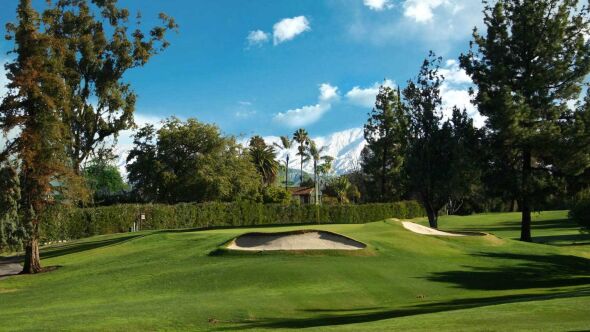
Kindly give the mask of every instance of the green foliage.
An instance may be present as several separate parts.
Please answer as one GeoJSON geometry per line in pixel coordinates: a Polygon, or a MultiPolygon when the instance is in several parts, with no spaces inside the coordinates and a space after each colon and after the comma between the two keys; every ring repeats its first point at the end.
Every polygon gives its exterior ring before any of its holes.
{"type": "Polygon", "coordinates": [[[137,97],[130,84],[123,81],[129,70],[144,66],[155,55],[168,47],[169,43],[165,38],[167,33],[178,28],[173,18],[160,13],[161,25],[155,26],[149,30],[143,30],[140,16],[130,19],[127,8],[117,8],[117,1],[62,0],[51,1],[43,15],[48,35],[59,40],[63,44],[64,76],[65,82],[69,88],[66,97],[71,110],[62,118],[70,130],[69,154],[77,172],[84,160],[91,155],[95,148],[108,137],[116,135],[122,130],[130,129],[133,125],[133,116],[137,97]]]}
{"type": "Polygon", "coordinates": [[[386,202],[400,199],[404,193],[401,178],[401,168],[404,162],[404,153],[408,123],[399,90],[395,91],[389,87],[381,86],[376,99],[375,107],[369,114],[369,118],[364,127],[364,136],[367,143],[361,154],[362,168],[365,179],[369,197],[366,197],[372,201],[386,202]]]}
{"type": "Polygon", "coordinates": [[[467,115],[465,111],[462,112],[455,108],[451,119],[443,122],[442,103],[440,92],[444,78],[439,73],[441,58],[437,58],[431,51],[429,58],[424,61],[416,81],[409,81],[407,86],[403,93],[407,101],[407,108],[409,123],[409,129],[404,171],[409,188],[413,193],[417,194],[427,213],[431,227],[437,228],[437,220],[439,212],[451,201],[457,201],[472,193],[473,184],[479,182],[479,172],[481,164],[478,159],[482,135],[473,125],[473,121],[467,115]]]}
{"type": "Polygon", "coordinates": [[[188,119],[185,123],[174,117],[164,121],[163,127],[157,131],[150,125],[141,128],[134,137],[134,148],[130,151],[127,161],[128,179],[134,190],[142,200],[172,203],[184,202],[226,201],[247,200],[259,201],[262,180],[248,154],[235,141],[234,137],[223,137],[216,126],[199,122],[195,119],[188,119]]]}
{"type": "Polygon", "coordinates": [[[263,181],[264,185],[268,186],[275,182],[278,172],[279,163],[275,159],[276,153],[273,147],[267,145],[261,137],[256,135],[250,139],[249,153],[252,161],[256,169],[263,181]]]}
{"type": "Polygon", "coordinates": [[[114,195],[119,194],[128,188],[127,184],[124,181],[117,166],[112,163],[112,161],[98,158],[90,161],[90,163],[84,167],[83,174],[90,189],[93,192],[95,203],[98,203],[104,199],[114,195]]]}
{"type": "Polygon", "coordinates": [[[65,81],[64,41],[47,32],[48,28],[47,24],[33,7],[30,0],[20,0],[17,9],[17,24],[8,23],[6,40],[13,40],[11,53],[15,55],[6,66],[8,80],[8,92],[0,103],[0,130],[5,133],[14,132],[14,138],[8,139],[0,156],[0,161],[17,160],[20,174],[22,198],[23,224],[28,226],[27,239],[24,267],[24,273],[36,273],[41,271],[38,246],[39,215],[51,204],[56,201],[56,196],[77,196],[71,194],[77,186],[73,183],[78,182],[72,172],[66,151],[68,147],[68,130],[62,119],[68,115],[70,106],[66,99],[70,89],[65,81]],[[62,185],[58,187],[52,186],[52,181],[59,181],[62,185]]]}
{"type": "Polygon", "coordinates": [[[94,235],[127,232],[142,212],[146,215],[146,219],[142,224],[142,229],[153,229],[206,228],[224,226],[240,226],[319,223],[323,224],[336,223],[352,224],[372,222],[388,218],[413,218],[423,215],[423,208],[416,202],[412,201],[382,204],[321,206],[309,205],[263,204],[244,201],[229,203],[183,203],[174,205],[152,204],[130,204],[88,208],[78,208],[54,206],[43,218],[43,240],[48,241],[83,238],[94,235]]]}
{"type": "Polygon", "coordinates": [[[19,207],[19,202],[21,198],[20,187],[20,183],[17,171],[12,165],[7,165],[0,168],[0,252],[5,251],[8,249],[15,251],[21,248],[21,244],[24,239],[24,229],[20,223],[18,211],[19,207]]]}
{"type": "Polygon", "coordinates": [[[262,189],[262,199],[263,203],[268,204],[289,204],[291,201],[291,196],[290,192],[281,187],[273,186],[267,186],[262,189]]]}
{"type": "Polygon", "coordinates": [[[533,1],[511,0],[501,0],[492,2],[485,2],[484,23],[487,32],[484,36],[475,28],[470,51],[460,57],[461,64],[477,87],[475,101],[481,114],[487,117],[487,126],[490,130],[496,160],[508,157],[503,173],[504,177],[513,177],[515,181],[501,181],[508,184],[507,190],[516,191],[522,213],[522,240],[531,241],[530,226],[531,210],[544,198],[542,192],[551,186],[553,176],[569,169],[583,169],[589,160],[584,153],[576,152],[581,142],[572,136],[571,127],[580,120],[575,109],[570,109],[568,103],[578,101],[586,77],[590,71],[590,41],[583,36],[590,30],[590,14],[588,6],[579,6],[578,0],[539,0],[533,1]]]}
{"type": "Polygon", "coordinates": [[[578,194],[576,198],[572,204],[569,214],[569,218],[573,220],[579,224],[579,225],[587,230],[590,230],[590,189],[586,189],[578,194]]]}
{"type": "Polygon", "coordinates": [[[326,185],[325,192],[327,195],[336,197],[339,203],[360,202],[361,194],[357,186],[350,182],[347,176],[343,175],[341,176],[333,177],[328,181],[326,185]]]}

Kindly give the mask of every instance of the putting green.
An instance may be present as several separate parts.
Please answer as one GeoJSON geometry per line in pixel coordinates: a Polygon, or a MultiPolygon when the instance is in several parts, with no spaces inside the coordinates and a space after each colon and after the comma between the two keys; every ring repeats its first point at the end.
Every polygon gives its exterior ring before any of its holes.
{"type": "Polygon", "coordinates": [[[287,232],[310,228],[305,226],[196,231],[184,230],[144,232],[94,237],[42,250],[44,266],[60,265],[55,272],[33,276],[16,276],[0,281],[0,321],[2,330],[97,330],[120,331],[166,330],[222,330],[302,328],[339,331],[430,330],[448,331],[469,330],[503,331],[510,330],[584,330],[590,326],[590,253],[586,244],[566,245],[565,237],[574,237],[576,243],[590,242],[590,236],[577,233],[577,228],[563,220],[566,212],[549,212],[534,216],[533,233],[544,237],[544,242],[556,241],[563,246],[523,243],[511,239],[516,233],[517,214],[441,218],[440,225],[445,230],[490,232],[501,236],[448,237],[426,236],[406,231],[399,221],[385,221],[360,225],[317,225],[313,229],[341,234],[365,243],[366,249],[353,251],[271,252],[217,255],[219,247],[242,234],[250,232],[287,232]]]}

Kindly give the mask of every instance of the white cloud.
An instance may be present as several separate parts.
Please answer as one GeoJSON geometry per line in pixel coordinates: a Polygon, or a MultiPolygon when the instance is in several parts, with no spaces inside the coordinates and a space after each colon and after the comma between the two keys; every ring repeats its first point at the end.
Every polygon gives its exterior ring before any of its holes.
{"type": "Polygon", "coordinates": [[[4,66],[8,60],[0,59],[0,102],[2,101],[5,95],[8,91],[6,87],[8,83],[8,79],[6,75],[7,74],[4,66]]]}
{"type": "Polygon", "coordinates": [[[459,67],[458,61],[452,59],[446,61],[446,67],[440,69],[439,71],[444,77],[446,82],[454,84],[473,84],[471,79],[464,70],[459,67]]]}
{"type": "Polygon", "coordinates": [[[371,86],[366,88],[362,88],[358,86],[353,87],[351,90],[346,93],[346,97],[348,101],[352,104],[366,108],[370,108],[374,106],[377,94],[378,94],[380,86],[386,86],[392,88],[395,86],[392,80],[387,79],[380,83],[376,82],[371,86]]]}
{"type": "MultiPolygon", "coordinates": [[[[126,162],[127,156],[133,147],[133,137],[136,131],[132,130],[125,130],[120,132],[117,141],[116,145],[114,147],[114,153],[118,156],[117,165],[121,173],[126,177],[126,162]]],[[[148,124],[152,124],[157,129],[162,128],[162,122],[164,118],[156,116],[151,115],[147,115],[139,113],[134,113],[134,120],[137,126],[138,127],[142,127],[148,124]]],[[[108,144],[113,144],[113,137],[107,139],[108,144]]]]}
{"type": "Polygon", "coordinates": [[[324,83],[320,85],[320,94],[319,98],[320,102],[330,102],[339,99],[338,88],[327,83],[324,83]]]}
{"type": "MultiPolygon", "coordinates": [[[[433,11],[442,5],[451,5],[451,0],[406,0],[404,4],[404,16],[414,19],[416,22],[421,23],[429,22],[433,19],[434,15],[433,11]]],[[[453,11],[455,11],[458,9],[454,6],[453,11]]]]}
{"type": "Polygon", "coordinates": [[[284,113],[278,113],[274,118],[275,121],[289,127],[296,127],[305,126],[316,122],[331,108],[331,104],[325,104],[319,103],[315,105],[304,106],[300,108],[294,109],[289,110],[284,113]]]}
{"type": "Polygon", "coordinates": [[[365,6],[369,7],[372,10],[377,11],[381,11],[385,9],[390,9],[394,7],[394,6],[391,2],[391,0],[364,0],[363,2],[365,6]]]}
{"type": "Polygon", "coordinates": [[[331,109],[332,103],[337,101],[340,97],[338,93],[338,88],[327,83],[320,84],[320,94],[318,98],[318,103],[314,105],[310,105],[277,113],[274,117],[274,121],[291,128],[305,126],[317,122],[325,113],[331,109]]]}
{"type": "Polygon", "coordinates": [[[249,46],[260,46],[265,43],[269,41],[270,37],[270,34],[261,30],[253,30],[255,31],[250,31],[247,37],[247,41],[249,46]]]}
{"type": "Polygon", "coordinates": [[[465,42],[470,39],[472,30],[474,26],[482,27],[483,23],[482,4],[480,0],[399,0],[400,5],[395,7],[401,11],[401,18],[397,9],[390,14],[372,15],[357,13],[347,25],[347,31],[350,38],[361,43],[372,43],[377,45],[394,44],[400,41],[408,41],[414,43],[421,43],[428,49],[433,49],[442,54],[451,51],[454,42],[460,41],[465,42]]]}
{"type": "Polygon", "coordinates": [[[471,96],[469,95],[468,88],[473,85],[471,78],[459,66],[458,62],[455,60],[447,60],[445,66],[438,71],[445,77],[445,80],[441,87],[442,108],[444,117],[449,118],[452,114],[453,107],[456,106],[461,110],[465,109],[469,116],[473,118],[475,127],[484,127],[486,118],[479,113],[477,107],[471,103],[471,96]]]}
{"type": "Polygon", "coordinates": [[[298,16],[296,17],[283,19],[275,24],[274,23],[273,30],[273,40],[275,46],[283,42],[291,40],[301,33],[311,30],[309,20],[304,16],[298,16]]]}
{"type": "Polygon", "coordinates": [[[257,112],[253,107],[253,103],[250,101],[238,101],[238,105],[237,110],[234,114],[236,118],[249,118],[257,114],[257,112]]]}
{"type": "Polygon", "coordinates": [[[236,117],[241,118],[248,118],[256,114],[258,112],[255,110],[240,110],[235,113],[235,115],[236,117]]]}

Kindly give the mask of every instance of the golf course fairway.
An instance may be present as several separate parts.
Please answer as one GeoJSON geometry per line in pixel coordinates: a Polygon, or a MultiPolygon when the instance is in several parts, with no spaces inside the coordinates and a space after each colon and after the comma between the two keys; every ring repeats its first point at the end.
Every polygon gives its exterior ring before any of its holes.
{"type": "MultiPolygon", "coordinates": [[[[307,328],[311,330],[356,331],[459,331],[464,330],[499,331],[518,330],[569,331],[590,329],[590,235],[580,233],[576,225],[567,220],[565,211],[534,214],[533,235],[538,243],[523,243],[515,240],[518,236],[519,214],[495,214],[440,218],[440,229],[451,231],[474,231],[490,233],[484,236],[445,237],[418,234],[405,229],[400,221],[388,220],[366,224],[239,228],[198,231],[188,230],[148,231],[94,237],[42,249],[43,266],[58,266],[54,271],[37,275],[19,275],[0,280],[0,330],[92,330],[115,331],[174,330],[270,330],[307,328]],[[304,251],[234,252],[223,249],[223,244],[243,234],[251,232],[287,232],[311,228],[344,235],[368,245],[365,249],[350,251],[304,251]]],[[[415,223],[426,224],[421,218],[415,223]]]]}

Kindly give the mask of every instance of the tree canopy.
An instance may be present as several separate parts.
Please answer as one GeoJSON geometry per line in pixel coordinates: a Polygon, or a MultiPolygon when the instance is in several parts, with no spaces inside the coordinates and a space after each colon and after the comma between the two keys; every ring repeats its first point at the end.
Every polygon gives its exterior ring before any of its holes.
{"type": "MultiPolygon", "coordinates": [[[[568,104],[579,99],[584,80],[590,71],[590,43],[584,36],[590,29],[590,13],[587,5],[580,9],[578,0],[499,0],[492,3],[485,2],[484,23],[487,32],[483,35],[475,28],[470,51],[460,57],[462,67],[473,80],[477,88],[474,100],[481,114],[487,117],[487,126],[498,150],[495,154],[519,158],[512,162],[513,170],[509,175],[517,179],[516,191],[522,212],[521,240],[530,241],[531,210],[536,208],[539,195],[548,184],[542,178],[549,174],[549,179],[562,168],[557,157],[569,145],[561,143],[568,140],[568,129],[577,118],[576,113],[568,104]]],[[[568,159],[579,157],[576,153],[568,153],[568,159]]]]}
{"type": "Polygon", "coordinates": [[[141,128],[135,136],[134,145],[127,158],[128,179],[135,192],[145,201],[155,201],[171,203],[187,202],[250,200],[261,200],[260,191],[263,180],[252,162],[247,150],[238,145],[233,137],[224,137],[216,126],[199,122],[195,119],[189,119],[184,122],[175,117],[164,121],[162,128],[156,131],[154,127],[150,125],[141,128]]]}

